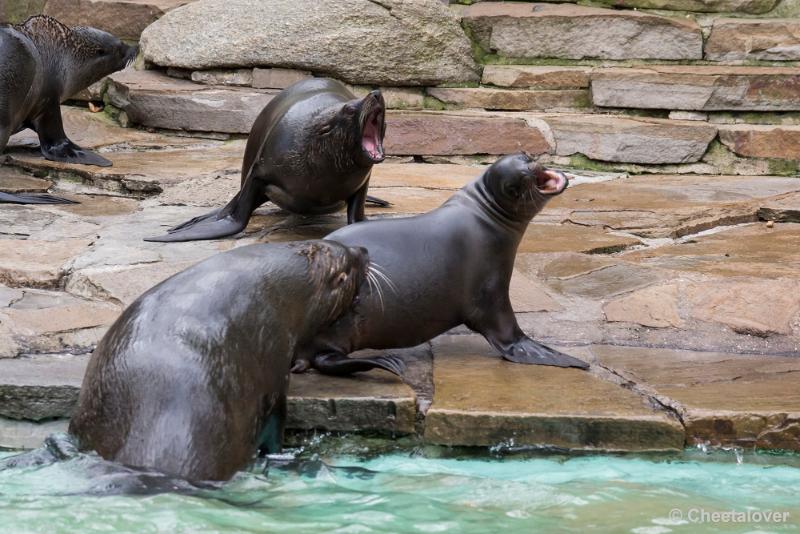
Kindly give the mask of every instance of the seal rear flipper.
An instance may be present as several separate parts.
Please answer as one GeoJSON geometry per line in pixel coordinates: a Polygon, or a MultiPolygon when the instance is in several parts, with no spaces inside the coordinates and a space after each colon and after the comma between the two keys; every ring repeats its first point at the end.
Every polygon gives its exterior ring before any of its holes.
{"type": "Polygon", "coordinates": [[[505,347],[497,347],[502,353],[504,359],[516,363],[535,365],[543,365],[561,367],[573,367],[583,369],[589,369],[589,364],[584,361],[560,352],[556,350],[541,344],[527,337],[523,337],[513,343],[505,347]]]}
{"type": "Polygon", "coordinates": [[[0,192],[0,203],[26,204],[79,204],[79,202],[72,200],[47,194],[13,194],[0,192]]]}
{"type": "Polygon", "coordinates": [[[363,358],[350,358],[346,355],[339,353],[328,353],[315,356],[312,362],[312,367],[324,374],[339,376],[344,376],[359,372],[364,372],[376,369],[382,369],[401,377],[406,368],[406,364],[401,358],[394,356],[379,356],[363,358]]]}
{"type": "Polygon", "coordinates": [[[378,207],[386,208],[387,207],[391,207],[392,205],[391,203],[382,199],[370,195],[366,195],[366,202],[378,207]]]}
{"type": "Polygon", "coordinates": [[[167,235],[143,239],[149,242],[179,242],[216,239],[236,234],[245,229],[252,213],[256,208],[268,200],[254,180],[248,178],[236,196],[224,207],[189,220],[170,229],[167,235]]]}
{"type": "Polygon", "coordinates": [[[109,160],[93,152],[83,149],[66,139],[62,143],[46,146],[43,143],[40,148],[43,155],[47,160],[67,163],[89,165],[104,167],[110,167],[114,164],[109,160]]]}

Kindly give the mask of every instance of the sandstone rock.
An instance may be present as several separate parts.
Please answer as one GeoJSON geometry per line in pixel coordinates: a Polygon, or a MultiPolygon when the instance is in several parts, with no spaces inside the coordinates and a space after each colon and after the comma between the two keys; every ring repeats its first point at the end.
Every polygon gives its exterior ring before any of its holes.
{"type": "Polygon", "coordinates": [[[463,22],[468,25],[483,47],[504,56],[526,58],[537,57],[579,59],[589,58],[612,59],[702,59],[702,36],[699,26],[694,22],[686,19],[670,18],[629,11],[620,11],[567,4],[557,5],[510,2],[481,2],[462,10],[463,22]]]}
{"type": "Polygon", "coordinates": [[[706,113],[687,111],[670,111],[668,117],[669,119],[674,120],[689,120],[704,121],[708,121],[708,114],[706,113]]]}
{"type": "Polygon", "coordinates": [[[0,3],[0,20],[18,23],[35,14],[43,14],[51,16],[69,26],[92,26],[111,33],[123,40],[137,40],[144,29],[171,9],[187,3],[192,0],[50,0],[34,2],[22,2],[11,0],[5,10],[0,3]]]}
{"type": "Polygon", "coordinates": [[[111,75],[108,91],[109,103],[125,111],[129,119],[135,123],[158,128],[236,133],[248,133],[256,117],[276,93],[243,88],[206,86],[172,78],[150,71],[129,71],[111,75]]]}
{"type": "Polygon", "coordinates": [[[478,178],[486,167],[448,164],[441,164],[393,163],[385,162],[374,167],[372,173],[370,181],[370,188],[413,187],[423,187],[453,191],[458,189],[478,178]]]}
{"type": "Polygon", "coordinates": [[[701,158],[716,135],[717,129],[710,125],[693,121],[672,121],[668,120],[597,115],[552,115],[543,118],[551,128],[556,142],[556,155],[582,154],[592,159],[616,162],[657,164],[695,162],[701,158]]]}
{"type": "Polygon", "coordinates": [[[745,157],[768,158],[791,160],[800,160],[800,126],[758,125],[739,124],[741,125],[721,125],[719,129],[720,141],[737,154],[745,157]]]}
{"type": "Polygon", "coordinates": [[[52,186],[52,182],[44,179],[34,177],[21,172],[19,170],[7,167],[0,167],[0,191],[8,193],[44,193],[52,186]]]}
{"type": "Polygon", "coordinates": [[[552,289],[560,293],[580,296],[595,299],[601,299],[643,288],[664,279],[665,275],[657,270],[634,264],[621,263],[594,270],[587,273],[564,279],[547,279],[547,285],[552,289]]]}
{"type": "Polygon", "coordinates": [[[552,224],[532,223],[527,229],[518,250],[521,253],[579,252],[593,254],[618,252],[627,248],[642,243],[638,239],[628,236],[615,235],[598,228],[588,228],[570,224],[552,224]]]}
{"type": "Polygon", "coordinates": [[[388,0],[379,3],[366,0],[281,0],[255,4],[246,0],[200,0],[170,13],[149,27],[142,35],[141,43],[147,60],[162,66],[202,69],[234,66],[245,67],[272,66],[308,70],[327,74],[351,83],[414,85],[434,85],[439,83],[476,81],[478,77],[468,41],[457,21],[441,2],[426,0],[388,0]]]}
{"type": "Polygon", "coordinates": [[[751,277],[765,279],[796,279],[800,270],[800,251],[797,246],[800,235],[800,224],[780,224],[771,229],[767,228],[762,224],[751,224],[722,230],[711,234],[694,237],[689,241],[661,247],[632,251],[622,255],[622,259],[660,268],[692,273],[699,273],[727,277],[751,277]]]}
{"type": "Polygon", "coordinates": [[[587,90],[508,90],[485,88],[429,88],[426,93],[447,105],[466,108],[483,108],[489,110],[506,110],[513,111],[536,110],[548,110],[560,108],[579,108],[588,106],[589,95],[587,90]]]}
{"type": "Polygon", "coordinates": [[[367,431],[406,434],[414,432],[416,415],[415,398],[414,392],[398,378],[383,372],[374,372],[356,377],[339,378],[310,373],[292,376],[289,389],[287,427],[292,429],[357,432],[367,431]]]}
{"type": "Polygon", "coordinates": [[[773,9],[779,0],[600,0],[600,3],[616,8],[628,8],[707,12],[744,13],[751,13],[756,14],[765,13],[773,9]]]}
{"type": "Polygon", "coordinates": [[[91,245],[91,241],[83,239],[72,239],[57,241],[23,240],[9,239],[2,241],[4,252],[0,257],[0,283],[12,287],[19,287],[23,286],[45,288],[57,286],[65,272],[65,265],[72,258],[84,251],[91,245]]]}
{"type": "Polygon", "coordinates": [[[778,61],[793,61],[800,60],[800,22],[796,19],[716,19],[705,46],[705,59],[721,61],[755,60],[778,61]]]}
{"type": "Polygon", "coordinates": [[[284,89],[295,83],[312,77],[312,73],[308,71],[279,68],[269,68],[265,69],[259,68],[255,68],[252,72],[252,87],[259,88],[284,89]]]}
{"type": "Polygon", "coordinates": [[[783,222],[800,223],[800,193],[795,193],[772,199],[766,202],[758,209],[757,215],[759,219],[768,221],[783,222]]]}
{"type": "Polygon", "coordinates": [[[516,268],[513,272],[510,284],[509,293],[512,307],[516,313],[551,311],[560,311],[564,309],[559,303],[548,294],[544,286],[528,277],[524,273],[516,268]]]}
{"type": "Polygon", "coordinates": [[[26,419],[36,421],[61,417],[69,417],[76,404],[88,357],[43,357],[0,360],[0,416],[16,419],[26,419]]]}
{"type": "Polygon", "coordinates": [[[678,306],[678,287],[674,284],[666,284],[664,285],[648,287],[610,301],[603,308],[607,320],[611,322],[626,322],[639,324],[645,326],[660,328],[669,327],[681,327],[684,323],[679,315],[678,306]]]}
{"type": "Polygon", "coordinates": [[[191,81],[208,85],[237,86],[249,86],[253,85],[254,75],[252,69],[239,69],[235,70],[215,70],[195,71],[191,73],[190,77],[191,81]]]}
{"type": "Polygon", "coordinates": [[[661,401],[671,405],[680,412],[685,423],[688,444],[708,442],[714,445],[754,447],[778,447],[789,450],[800,450],[800,441],[796,432],[800,414],[800,390],[796,386],[795,376],[800,370],[800,359],[765,355],[733,354],[625,347],[596,346],[591,349],[602,364],[611,368],[661,397],[661,401]]]}
{"type": "MultiPolygon", "coordinates": [[[[424,106],[424,98],[423,89],[411,87],[381,87],[381,92],[385,102],[387,109],[422,109],[424,106]]],[[[357,97],[362,98],[372,91],[374,87],[360,86],[350,86],[350,88],[357,97]]]]}
{"type": "Polygon", "coordinates": [[[449,445],[490,446],[506,443],[515,446],[531,445],[596,450],[654,450],[675,449],[683,447],[683,429],[677,422],[647,407],[636,394],[584,372],[578,373],[552,367],[515,365],[501,360],[487,343],[477,335],[442,337],[434,343],[434,399],[425,421],[425,440],[433,443],[449,445]]]}
{"type": "Polygon", "coordinates": [[[482,76],[482,84],[514,88],[549,89],[580,89],[589,87],[589,79],[592,67],[542,66],[510,65],[506,66],[494,65],[485,65],[482,76]]]}
{"type": "Polygon", "coordinates": [[[535,155],[549,152],[551,148],[541,130],[528,124],[524,119],[505,117],[496,117],[454,113],[415,112],[389,112],[387,116],[387,130],[384,147],[389,155],[451,155],[494,154],[498,155],[523,150],[535,155]]]}
{"type": "Polygon", "coordinates": [[[591,74],[592,101],[597,106],[614,107],[693,110],[753,110],[768,111],[800,109],[800,68],[788,68],[711,66],[652,66],[654,67],[597,69],[591,74]]]}
{"type": "Polygon", "coordinates": [[[740,333],[765,337],[777,334],[792,335],[794,321],[800,317],[800,281],[789,279],[751,281],[729,280],[719,282],[711,281],[687,285],[684,289],[687,303],[691,308],[690,313],[693,318],[701,321],[721,323],[740,333]]]}

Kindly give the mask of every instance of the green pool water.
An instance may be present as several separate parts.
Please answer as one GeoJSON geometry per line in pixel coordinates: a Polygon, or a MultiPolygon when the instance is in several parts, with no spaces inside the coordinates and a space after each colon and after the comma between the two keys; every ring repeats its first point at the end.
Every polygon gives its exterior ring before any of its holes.
{"type": "Polygon", "coordinates": [[[82,462],[73,460],[46,466],[0,470],[0,533],[44,532],[226,532],[453,533],[569,532],[580,531],[655,534],[674,532],[800,532],[800,456],[692,452],[665,457],[520,455],[501,457],[488,455],[448,457],[448,453],[419,449],[412,452],[393,452],[366,458],[347,454],[306,454],[287,464],[271,464],[266,477],[259,470],[241,474],[220,489],[137,495],[105,495],[115,487],[113,481],[88,475],[82,462]],[[712,515],[733,512],[735,516],[712,515]]]}

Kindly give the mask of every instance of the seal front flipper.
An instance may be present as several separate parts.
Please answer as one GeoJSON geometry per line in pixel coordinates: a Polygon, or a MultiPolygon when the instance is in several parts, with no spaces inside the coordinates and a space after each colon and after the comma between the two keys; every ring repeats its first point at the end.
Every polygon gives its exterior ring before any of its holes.
{"type": "Polygon", "coordinates": [[[112,166],[112,162],[90,151],[81,148],[69,140],[64,132],[60,110],[58,103],[53,103],[41,114],[32,121],[33,129],[37,132],[40,142],[40,149],[43,156],[48,160],[69,163],[108,167],[112,166]]]}
{"type": "Polygon", "coordinates": [[[513,343],[504,347],[498,347],[502,354],[504,359],[516,363],[535,365],[544,365],[560,367],[573,367],[583,369],[589,369],[589,364],[579,359],[565,354],[537,342],[526,336],[524,336],[513,343]]]}
{"type": "Polygon", "coordinates": [[[187,221],[169,230],[167,235],[143,239],[149,242],[179,242],[215,239],[236,234],[245,229],[252,213],[257,207],[268,200],[254,180],[248,179],[239,192],[225,207],[187,221]]]}
{"type": "Polygon", "coordinates": [[[0,203],[26,204],[79,204],[79,202],[68,199],[47,194],[12,194],[0,192],[0,203]]]}
{"type": "Polygon", "coordinates": [[[393,206],[390,202],[384,200],[367,194],[365,201],[370,204],[375,206],[384,208],[393,206]]]}
{"type": "Polygon", "coordinates": [[[323,374],[338,376],[344,376],[359,372],[364,372],[376,369],[382,369],[401,377],[406,367],[405,363],[401,358],[393,356],[379,356],[364,358],[352,358],[340,353],[327,353],[316,355],[310,365],[323,374]]]}

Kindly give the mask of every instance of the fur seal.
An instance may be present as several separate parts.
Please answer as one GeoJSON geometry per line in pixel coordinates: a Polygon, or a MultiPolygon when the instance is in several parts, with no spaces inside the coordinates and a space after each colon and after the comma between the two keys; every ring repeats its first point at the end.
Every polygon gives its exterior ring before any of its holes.
{"type": "Polygon", "coordinates": [[[226,480],[250,462],[258,449],[279,452],[285,416],[289,370],[297,347],[311,340],[312,335],[351,308],[369,267],[367,252],[360,248],[347,248],[334,242],[320,240],[285,244],[256,244],[218,254],[172,277],[146,292],[126,309],[101,340],[91,358],[68,431],[79,440],[81,450],[95,450],[102,458],[133,467],[151,469],[191,481],[226,480]]]}
{"type": "MultiPolygon", "coordinates": [[[[167,235],[145,239],[146,241],[171,242],[213,239],[236,234],[244,229],[253,211],[268,200],[290,212],[312,215],[335,212],[346,204],[348,223],[364,220],[364,209],[372,166],[384,160],[383,139],[385,132],[385,104],[379,89],[358,100],[341,82],[329,79],[316,78],[300,81],[290,86],[269,102],[256,119],[249,135],[243,161],[240,191],[225,207],[192,219],[169,230],[167,235]]],[[[385,206],[389,203],[369,197],[369,201],[385,206]]]]}
{"type": "MultiPolygon", "coordinates": [[[[37,15],[16,26],[0,25],[0,141],[0,153],[4,150],[10,136],[28,127],[37,132],[42,155],[48,160],[89,165],[112,166],[111,161],[71,143],[64,132],[59,103],[107,75],[124,68],[135,59],[138,49],[125,44],[111,34],[89,27],[70,28],[48,16],[37,15]]],[[[55,203],[56,197],[44,196],[40,197],[5,195],[0,201],[9,202],[16,198],[15,203],[55,203]]]]}
{"type": "Polygon", "coordinates": [[[394,356],[380,356],[376,358],[348,358],[347,354],[363,348],[383,349],[415,346],[462,324],[483,335],[506,360],[519,363],[588,368],[585,362],[545,346],[528,337],[519,327],[510,302],[509,289],[517,248],[530,221],[554,195],[559,194],[569,185],[564,174],[542,167],[525,153],[501,157],[475,181],[465,186],[439,208],[418,216],[364,222],[342,228],[325,237],[348,246],[362,246],[368,249],[372,268],[379,275],[382,291],[363,291],[354,310],[317,336],[309,351],[298,356],[292,370],[299,373],[311,367],[328,374],[346,374],[378,367],[401,374],[403,364],[394,356]]]}

